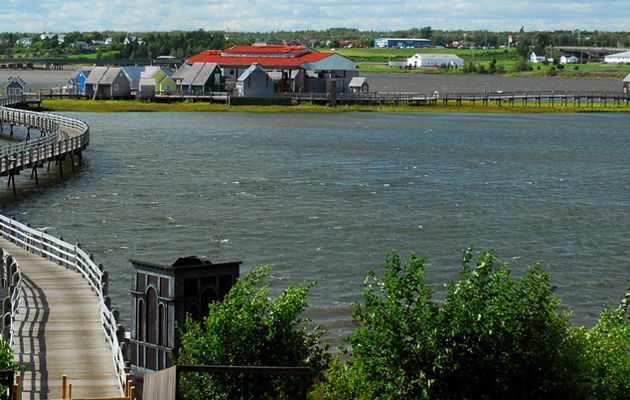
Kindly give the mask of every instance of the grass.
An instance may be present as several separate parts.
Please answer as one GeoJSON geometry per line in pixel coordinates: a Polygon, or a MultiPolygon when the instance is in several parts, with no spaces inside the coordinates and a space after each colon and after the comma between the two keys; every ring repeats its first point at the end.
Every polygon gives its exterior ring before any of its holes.
{"type": "MultiPolygon", "coordinates": [[[[99,58],[99,53],[94,52],[94,53],[73,54],[66,57],[69,59],[91,59],[95,60],[99,58]]],[[[100,58],[105,59],[118,57],[120,52],[116,50],[111,50],[113,51],[107,51],[100,53],[100,58]]]]}
{"type": "Polygon", "coordinates": [[[484,105],[479,102],[473,103],[463,102],[461,106],[456,106],[453,101],[447,106],[440,104],[432,105],[341,105],[333,108],[325,105],[307,104],[288,106],[231,106],[215,103],[189,102],[167,103],[145,102],[129,100],[114,100],[104,101],[59,99],[42,101],[43,110],[62,112],[66,111],[81,112],[239,112],[262,113],[295,112],[323,113],[328,112],[443,112],[466,113],[570,113],[593,112],[630,112],[630,106],[602,105],[596,103],[593,107],[568,103],[568,106],[545,104],[538,106],[530,103],[528,106],[518,105],[513,106],[492,104],[484,105]]]}
{"type": "MultiPolygon", "coordinates": [[[[506,59],[511,60],[516,58],[516,49],[487,49],[489,50],[477,49],[473,50],[467,49],[460,49],[414,48],[410,49],[390,48],[340,48],[335,50],[339,54],[352,59],[357,62],[366,61],[377,62],[400,61],[406,61],[406,59],[418,53],[456,54],[467,61],[474,59],[481,61],[489,61],[495,58],[498,60],[506,59]]],[[[323,51],[330,51],[330,49],[320,49],[323,51]]]]}
{"type": "MultiPolygon", "coordinates": [[[[498,67],[502,67],[505,74],[515,76],[548,76],[553,65],[531,64],[533,71],[515,72],[515,66],[517,58],[516,49],[491,49],[487,50],[479,49],[472,50],[468,49],[444,49],[426,48],[410,49],[388,48],[383,49],[371,48],[339,48],[336,52],[355,61],[362,72],[397,73],[406,73],[419,74],[426,73],[449,74],[460,74],[465,73],[460,69],[444,69],[422,68],[408,70],[388,66],[388,61],[403,61],[417,53],[432,53],[455,54],[464,59],[466,63],[473,62],[478,65],[484,65],[487,70],[492,59],[496,59],[498,67]]],[[[557,70],[556,76],[577,77],[624,78],[630,71],[630,65],[605,64],[593,62],[594,63],[579,64],[577,70],[574,69],[575,65],[566,65],[563,70],[557,70]]]]}

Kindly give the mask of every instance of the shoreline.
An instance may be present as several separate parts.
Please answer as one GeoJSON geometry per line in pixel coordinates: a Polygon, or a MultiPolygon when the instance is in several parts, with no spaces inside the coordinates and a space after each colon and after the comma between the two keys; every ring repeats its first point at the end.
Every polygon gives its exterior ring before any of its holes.
{"type": "Polygon", "coordinates": [[[42,100],[40,111],[65,112],[90,112],[105,113],[128,112],[236,112],[259,113],[290,113],[294,112],[315,113],[364,112],[405,112],[484,113],[492,114],[513,113],[578,113],[601,112],[630,112],[630,105],[607,105],[597,104],[590,106],[573,104],[563,105],[554,104],[532,105],[499,105],[493,104],[483,105],[478,102],[474,104],[464,102],[460,105],[418,105],[414,106],[406,105],[340,105],[333,107],[325,105],[305,104],[286,106],[273,105],[261,106],[246,105],[240,106],[231,106],[217,103],[195,102],[162,103],[131,100],[70,100],[66,99],[54,100],[42,100]]]}

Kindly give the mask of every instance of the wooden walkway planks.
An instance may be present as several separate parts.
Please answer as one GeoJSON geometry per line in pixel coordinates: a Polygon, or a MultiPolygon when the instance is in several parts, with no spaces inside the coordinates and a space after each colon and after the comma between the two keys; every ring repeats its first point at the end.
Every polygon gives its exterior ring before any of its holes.
{"type": "Polygon", "coordinates": [[[99,314],[98,299],[81,275],[43,258],[25,251],[4,239],[0,239],[0,246],[15,258],[19,265],[22,275],[23,302],[15,322],[13,351],[17,356],[19,362],[26,365],[27,370],[21,373],[23,399],[61,399],[62,374],[68,375],[73,386],[73,397],[120,397],[111,351],[104,335],[99,314]]]}

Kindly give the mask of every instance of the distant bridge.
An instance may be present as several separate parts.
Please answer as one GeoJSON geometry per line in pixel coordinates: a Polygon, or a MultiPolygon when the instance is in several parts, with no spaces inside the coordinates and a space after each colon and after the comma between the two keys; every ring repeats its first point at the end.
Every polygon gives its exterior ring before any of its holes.
{"type": "Polygon", "coordinates": [[[62,66],[71,64],[82,65],[110,66],[114,65],[118,66],[151,65],[158,65],[169,66],[180,65],[184,63],[185,59],[163,59],[159,58],[153,59],[130,59],[108,58],[97,59],[91,58],[76,58],[72,59],[64,58],[0,58],[0,67],[17,68],[26,68],[31,69],[38,65],[42,66],[45,69],[60,69],[62,66]]]}
{"type": "Polygon", "coordinates": [[[586,54],[589,56],[599,56],[612,54],[630,51],[630,49],[624,48],[602,47],[587,47],[565,46],[558,46],[554,47],[563,52],[570,53],[577,53],[586,54]]]}

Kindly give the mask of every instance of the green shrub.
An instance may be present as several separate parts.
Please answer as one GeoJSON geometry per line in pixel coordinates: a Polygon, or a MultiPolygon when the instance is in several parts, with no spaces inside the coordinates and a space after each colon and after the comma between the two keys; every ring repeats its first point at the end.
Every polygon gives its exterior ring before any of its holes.
{"type": "Polygon", "coordinates": [[[494,252],[482,252],[472,267],[473,254],[469,248],[464,254],[460,280],[447,285],[446,298],[441,302],[432,299],[433,292],[425,283],[426,262],[412,254],[408,261],[402,261],[396,252],[388,256],[382,278],[371,273],[366,277],[363,303],[357,305],[352,317],[357,327],[347,339],[350,345],[347,364],[335,362],[318,394],[323,399],[483,399],[584,398],[586,390],[580,335],[569,327],[568,314],[559,311],[560,303],[550,282],[550,276],[535,263],[521,279],[512,279],[506,264],[497,265],[494,252]]]}
{"type": "Polygon", "coordinates": [[[617,309],[612,310],[606,309],[602,312],[596,325],[586,333],[586,358],[589,363],[588,375],[591,380],[591,389],[594,397],[598,399],[625,399],[630,398],[630,353],[630,321],[628,317],[628,300],[630,294],[626,294],[626,296],[617,309]]]}
{"type": "MultiPolygon", "coordinates": [[[[269,266],[252,271],[237,282],[223,300],[209,305],[209,313],[200,324],[188,318],[181,336],[181,347],[175,360],[177,364],[310,367],[315,377],[326,368],[328,360],[326,349],[320,345],[320,337],[324,332],[318,328],[308,331],[300,314],[306,309],[308,290],[313,285],[303,283],[296,286],[290,286],[274,299],[270,298],[267,282],[270,276],[269,266]]],[[[255,375],[243,377],[194,374],[184,374],[181,386],[187,388],[183,395],[188,399],[231,399],[296,398],[303,389],[301,377],[287,378],[255,375]]]]}

